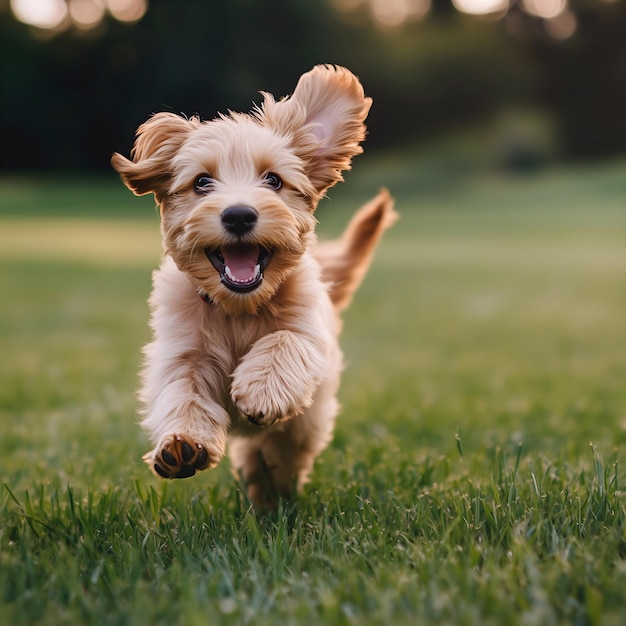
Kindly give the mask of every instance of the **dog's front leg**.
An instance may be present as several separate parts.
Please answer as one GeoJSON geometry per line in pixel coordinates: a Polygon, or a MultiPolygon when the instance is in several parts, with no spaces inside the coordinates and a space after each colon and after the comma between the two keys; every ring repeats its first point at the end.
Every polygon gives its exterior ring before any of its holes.
{"type": "Polygon", "coordinates": [[[334,342],[330,337],[325,340],[319,340],[324,336],[323,332],[315,337],[290,330],[278,330],[259,339],[242,360],[233,373],[231,388],[231,396],[236,406],[253,423],[260,425],[268,425],[280,420],[290,418],[303,412],[313,401],[313,396],[323,377],[331,374],[328,370],[334,342]]]}
{"type": "Polygon", "coordinates": [[[142,425],[148,432],[152,441],[156,442],[155,448],[142,457],[155,474],[164,478],[184,478],[192,476],[198,471],[215,466],[224,457],[228,428],[230,419],[226,411],[220,406],[195,392],[193,380],[184,378],[167,384],[152,404],[151,409],[142,421],[142,425]]]}
{"type": "Polygon", "coordinates": [[[142,425],[157,446],[144,456],[144,460],[156,475],[166,478],[183,478],[192,476],[198,471],[215,466],[224,456],[230,417],[218,400],[223,398],[224,375],[209,368],[210,359],[193,349],[174,351],[172,343],[161,337],[146,347],[146,364],[143,374],[143,385],[140,396],[144,404],[142,425]]]}

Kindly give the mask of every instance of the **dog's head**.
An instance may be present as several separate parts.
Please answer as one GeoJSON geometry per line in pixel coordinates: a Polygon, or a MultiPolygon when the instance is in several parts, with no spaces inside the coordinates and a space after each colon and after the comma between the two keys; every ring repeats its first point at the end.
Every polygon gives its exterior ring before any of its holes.
{"type": "Polygon", "coordinates": [[[234,114],[203,123],[195,117],[188,119],[169,113],[157,113],[138,129],[130,161],[116,152],[111,161],[128,187],[136,194],[154,193],[160,208],[165,249],[180,269],[189,275],[196,289],[231,312],[255,312],[262,303],[270,299],[301,258],[314,236],[314,210],[327,189],[342,179],[342,171],[350,168],[351,158],[362,151],[360,144],[365,135],[364,122],[371,104],[357,78],[343,67],[318,66],[301,77],[292,96],[278,101],[266,93],[262,105],[249,114],[234,114]]]}

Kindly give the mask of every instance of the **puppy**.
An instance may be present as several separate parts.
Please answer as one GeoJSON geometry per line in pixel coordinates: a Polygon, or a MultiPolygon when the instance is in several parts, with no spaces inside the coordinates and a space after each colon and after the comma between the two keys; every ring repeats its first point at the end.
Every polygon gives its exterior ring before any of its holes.
{"type": "Polygon", "coordinates": [[[154,273],[151,299],[153,341],[146,347],[141,389],[142,423],[156,447],[143,458],[155,474],[164,478],[184,478],[216,465],[225,455],[227,440],[233,466],[255,507],[274,507],[279,497],[288,497],[307,480],[315,459],[330,441],[338,408],[336,397],[343,357],[337,342],[341,324],[338,313],[347,306],[366,271],[381,234],[395,219],[392,200],[385,190],[358,211],[339,240],[319,245],[314,234],[316,206],[329,188],[342,179],[366,134],[364,122],[371,104],[357,78],[344,67],[318,66],[301,77],[291,97],[278,100],[265,93],[262,105],[248,114],[232,113],[208,122],[160,112],[139,127],[130,160],[116,153],[111,163],[128,187],[137,195],[153,193],[160,209],[164,256],[160,269],[154,273]]]}

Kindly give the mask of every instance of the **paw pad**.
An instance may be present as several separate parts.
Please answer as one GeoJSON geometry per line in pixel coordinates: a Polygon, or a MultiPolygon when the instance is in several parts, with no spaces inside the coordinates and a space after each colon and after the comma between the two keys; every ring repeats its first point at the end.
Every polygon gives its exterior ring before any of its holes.
{"type": "Polygon", "coordinates": [[[188,440],[181,436],[176,436],[169,439],[153,454],[146,455],[145,459],[151,467],[155,474],[163,478],[171,479],[176,478],[185,478],[193,476],[198,471],[205,469],[209,463],[209,456],[206,449],[201,445],[188,440]]]}

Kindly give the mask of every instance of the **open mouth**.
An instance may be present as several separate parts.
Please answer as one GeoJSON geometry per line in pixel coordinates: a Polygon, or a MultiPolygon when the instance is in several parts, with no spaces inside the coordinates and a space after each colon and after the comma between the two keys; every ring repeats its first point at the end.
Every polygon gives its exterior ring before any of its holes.
{"type": "Polygon", "coordinates": [[[205,249],[205,254],[215,269],[219,272],[222,284],[231,290],[238,293],[248,293],[259,287],[263,280],[263,273],[271,259],[272,253],[261,245],[239,243],[225,246],[218,250],[205,249]]]}

